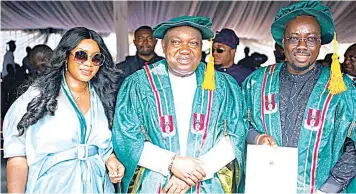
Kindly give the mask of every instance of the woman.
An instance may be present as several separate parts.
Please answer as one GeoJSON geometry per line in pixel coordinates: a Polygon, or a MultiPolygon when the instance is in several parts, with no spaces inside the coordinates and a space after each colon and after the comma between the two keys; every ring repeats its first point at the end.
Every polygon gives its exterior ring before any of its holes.
{"type": "Polygon", "coordinates": [[[65,33],[54,52],[50,62],[50,67],[45,70],[41,76],[36,79],[28,90],[11,106],[4,120],[4,157],[9,158],[7,164],[7,183],[9,192],[24,192],[31,193],[106,193],[115,192],[105,168],[106,163],[113,182],[120,182],[125,169],[112,153],[111,132],[111,127],[118,89],[118,85],[121,73],[115,68],[110,54],[102,39],[96,32],[82,27],[71,29],[65,33]]]}

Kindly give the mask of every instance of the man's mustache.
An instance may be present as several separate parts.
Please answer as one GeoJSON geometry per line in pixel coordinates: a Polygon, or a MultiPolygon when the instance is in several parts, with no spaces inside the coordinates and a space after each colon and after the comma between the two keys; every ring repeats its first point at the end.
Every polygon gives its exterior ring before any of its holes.
{"type": "Polygon", "coordinates": [[[293,53],[295,57],[298,53],[298,55],[306,56],[310,56],[311,55],[309,51],[305,50],[297,50],[293,53]]]}
{"type": "Polygon", "coordinates": [[[152,46],[150,45],[143,45],[138,47],[142,49],[143,48],[152,48],[152,46]]]}

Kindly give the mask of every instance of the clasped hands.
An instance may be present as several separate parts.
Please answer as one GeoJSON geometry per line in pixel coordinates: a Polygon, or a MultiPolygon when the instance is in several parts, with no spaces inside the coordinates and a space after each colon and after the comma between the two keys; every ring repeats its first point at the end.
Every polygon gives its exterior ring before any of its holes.
{"type": "Polygon", "coordinates": [[[191,187],[196,185],[206,177],[206,174],[202,167],[203,162],[198,159],[189,157],[177,156],[176,156],[174,160],[172,165],[171,172],[173,174],[166,185],[162,191],[164,193],[186,193],[191,187]]]}

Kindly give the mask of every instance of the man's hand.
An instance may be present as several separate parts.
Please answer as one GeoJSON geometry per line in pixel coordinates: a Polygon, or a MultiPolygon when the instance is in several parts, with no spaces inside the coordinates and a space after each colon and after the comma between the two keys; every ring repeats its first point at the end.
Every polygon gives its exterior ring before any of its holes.
{"type": "Polygon", "coordinates": [[[183,194],[187,192],[190,188],[190,186],[182,180],[176,177],[177,176],[172,176],[169,180],[164,189],[163,188],[163,193],[178,193],[183,194]]]}
{"type": "Polygon", "coordinates": [[[278,146],[276,142],[272,136],[264,135],[266,134],[260,134],[262,135],[257,135],[255,139],[255,144],[258,145],[268,145],[273,147],[277,147],[278,146]]]}
{"type": "Polygon", "coordinates": [[[196,185],[199,181],[203,180],[206,175],[205,171],[203,170],[201,166],[202,162],[198,159],[188,157],[176,156],[172,166],[171,171],[176,177],[184,181],[189,185],[192,186],[196,185]]]}
{"type": "Polygon", "coordinates": [[[110,179],[113,183],[117,183],[121,182],[122,179],[124,175],[125,169],[125,168],[118,160],[114,154],[111,154],[107,160],[106,163],[106,165],[109,171],[109,175],[110,179]]]}

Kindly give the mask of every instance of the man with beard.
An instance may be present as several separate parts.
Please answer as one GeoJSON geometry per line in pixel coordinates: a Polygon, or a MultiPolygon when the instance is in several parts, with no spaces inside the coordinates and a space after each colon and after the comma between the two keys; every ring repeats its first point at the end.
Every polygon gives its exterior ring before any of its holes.
{"type": "Polygon", "coordinates": [[[154,37],[162,39],[162,46],[166,59],[147,66],[128,77],[122,85],[118,95],[113,128],[113,144],[115,152],[127,169],[123,181],[123,193],[131,192],[138,193],[184,193],[190,190],[195,193],[235,193],[242,190],[241,184],[243,177],[245,139],[247,130],[247,123],[241,90],[234,79],[229,75],[218,72],[214,72],[213,57],[210,55],[208,64],[200,62],[202,50],[202,40],[212,38],[214,34],[210,28],[212,24],[209,18],[194,16],[181,16],[154,26],[154,37]]]}
{"type": "Polygon", "coordinates": [[[148,65],[154,63],[163,59],[163,57],[158,56],[154,51],[157,42],[156,38],[154,38],[152,32],[153,34],[152,28],[148,26],[140,26],[134,33],[134,39],[133,41],[136,47],[137,51],[136,55],[134,56],[130,56],[126,57],[125,61],[123,61],[118,64],[118,68],[120,68],[124,73],[124,77],[126,77],[132,74],[136,71],[143,68],[143,66],[148,65]]]}
{"type": "Polygon", "coordinates": [[[294,147],[298,149],[298,170],[297,193],[323,193],[356,192],[356,182],[353,178],[356,174],[356,157],[355,142],[356,138],[355,111],[355,88],[351,80],[346,76],[342,76],[336,53],[333,57],[334,61],[331,68],[321,66],[316,61],[321,45],[331,42],[334,36],[334,26],[330,9],[318,1],[308,1],[295,3],[285,8],[281,8],[277,14],[271,29],[274,40],[283,47],[286,58],[286,62],[259,69],[246,79],[243,85],[243,90],[247,104],[250,126],[247,138],[247,143],[251,144],[288,147],[294,147]]]}
{"type": "Polygon", "coordinates": [[[344,55],[344,60],[343,67],[344,73],[346,73],[353,81],[356,87],[356,44],[353,44],[347,49],[344,55]]]}
{"type": "MultiPolygon", "coordinates": [[[[214,57],[215,70],[226,73],[232,76],[237,82],[240,87],[242,83],[254,70],[254,69],[246,67],[243,65],[238,65],[234,63],[234,60],[237,46],[239,45],[239,39],[233,30],[225,28],[216,34],[213,45],[212,53],[214,57]]],[[[249,57],[247,52],[244,53],[247,57],[249,57]]]]}

